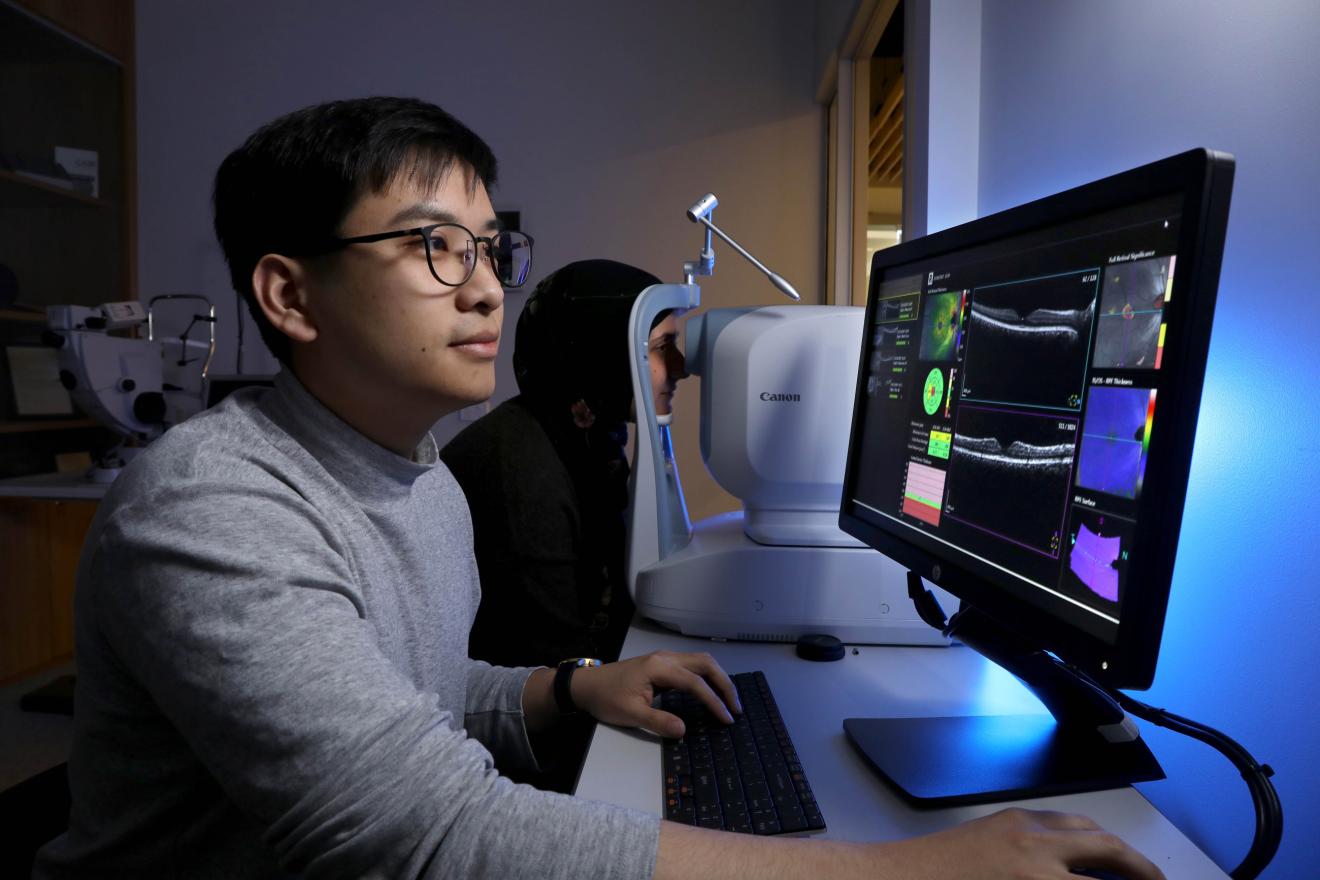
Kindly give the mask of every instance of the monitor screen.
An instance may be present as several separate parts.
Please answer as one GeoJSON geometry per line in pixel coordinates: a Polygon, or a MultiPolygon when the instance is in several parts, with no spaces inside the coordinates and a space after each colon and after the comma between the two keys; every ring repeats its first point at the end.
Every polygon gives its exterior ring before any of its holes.
{"type": "Polygon", "coordinates": [[[1194,151],[876,253],[872,264],[864,339],[841,512],[841,527],[1029,639],[1114,686],[1146,687],[1153,676],[1177,542],[1227,217],[1234,160],[1224,154],[1194,151]]]}

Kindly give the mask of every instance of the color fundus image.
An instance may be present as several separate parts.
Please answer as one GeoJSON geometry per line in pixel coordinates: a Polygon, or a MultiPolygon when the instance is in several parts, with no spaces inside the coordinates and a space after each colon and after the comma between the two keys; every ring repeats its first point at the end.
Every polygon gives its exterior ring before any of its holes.
{"type": "Polygon", "coordinates": [[[1141,369],[1157,369],[1163,309],[1173,279],[1173,260],[1167,256],[1114,265],[1105,268],[1094,362],[1095,367],[1141,369]]]}
{"type": "Polygon", "coordinates": [[[930,295],[926,298],[919,357],[922,361],[950,361],[955,357],[961,298],[961,291],[930,295]]]}
{"type": "Polygon", "coordinates": [[[1077,486],[1131,499],[1138,497],[1144,471],[1149,439],[1149,425],[1153,412],[1155,393],[1152,389],[1095,387],[1091,389],[1083,429],[1078,469],[1077,486]]]}

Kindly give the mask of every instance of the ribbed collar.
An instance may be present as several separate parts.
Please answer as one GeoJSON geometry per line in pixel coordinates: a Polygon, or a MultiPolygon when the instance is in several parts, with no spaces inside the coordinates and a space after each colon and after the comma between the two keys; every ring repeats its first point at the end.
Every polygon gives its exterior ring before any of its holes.
{"type": "Polygon", "coordinates": [[[406,497],[416,480],[431,471],[438,459],[438,447],[429,431],[416,448],[411,459],[403,457],[373,441],[342,420],[309,392],[289,370],[284,369],[275,377],[273,390],[261,398],[260,409],[265,415],[319,462],[331,476],[356,498],[366,503],[381,503],[406,497]]]}

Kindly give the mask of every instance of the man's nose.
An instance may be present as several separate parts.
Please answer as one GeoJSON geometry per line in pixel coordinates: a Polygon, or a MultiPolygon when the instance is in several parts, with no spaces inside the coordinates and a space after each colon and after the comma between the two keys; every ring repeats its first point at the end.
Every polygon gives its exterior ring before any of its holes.
{"type": "Polygon", "coordinates": [[[487,261],[481,260],[471,276],[458,290],[458,304],[461,309],[480,311],[487,315],[502,306],[505,294],[503,287],[495,273],[494,267],[487,261]]]}
{"type": "Polygon", "coordinates": [[[668,369],[669,376],[675,381],[686,379],[689,375],[686,369],[686,363],[685,358],[682,352],[675,347],[669,360],[668,369]]]}

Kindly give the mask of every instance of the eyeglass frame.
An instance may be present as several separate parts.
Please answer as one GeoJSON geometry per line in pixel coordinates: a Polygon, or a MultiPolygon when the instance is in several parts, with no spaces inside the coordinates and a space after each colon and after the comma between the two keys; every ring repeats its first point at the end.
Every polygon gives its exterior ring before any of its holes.
{"type": "MultiPolygon", "coordinates": [[[[442,227],[454,227],[466,233],[476,246],[486,244],[485,252],[489,259],[495,236],[515,233],[525,237],[529,251],[533,248],[534,242],[532,236],[517,230],[501,230],[490,236],[478,236],[462,224],[454,222],[441,222],[423,226],[387,232],[348,237],[333,237],[327,242],[328,246],[320,252],[325,253],[341,249],[351,244],[370,243],[413,235],[421,236],[426,250],[428,268],[436,281],[447,287],[459,287],[467,283],[476,271],[477,259],[473,261],[464,279],[456,283],[447,282],[439,276],[433,262],[431,234],[435,229],[442,227]]],[[[507,289],[519,289],[526,283],[526,273],[524,279],[516,285],[505,284],[501,280],[501,286],[507,289]]],[[[529,253],[527,266],[530,272],[531,258],[529,253]]],[[[499,281],[498,273],[494,273],[499,281]]]]}

